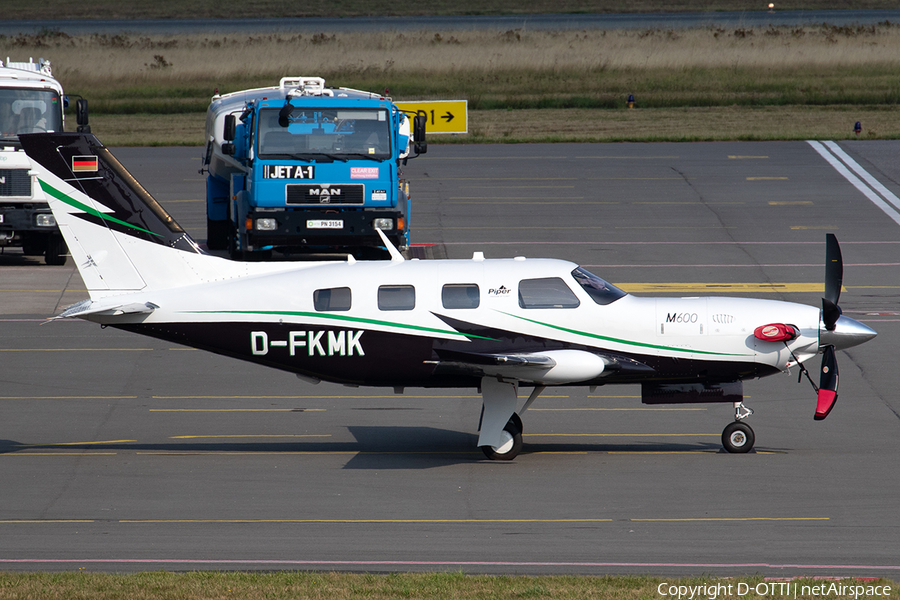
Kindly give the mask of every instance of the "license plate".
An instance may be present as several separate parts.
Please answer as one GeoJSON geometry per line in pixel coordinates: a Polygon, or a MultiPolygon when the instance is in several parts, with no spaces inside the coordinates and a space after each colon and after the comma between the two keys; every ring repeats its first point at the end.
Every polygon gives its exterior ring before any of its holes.
{"type": "Polygon", "coordinates": [[[307,220],[307,229],[343,229],[343,220],[307,220]]]}

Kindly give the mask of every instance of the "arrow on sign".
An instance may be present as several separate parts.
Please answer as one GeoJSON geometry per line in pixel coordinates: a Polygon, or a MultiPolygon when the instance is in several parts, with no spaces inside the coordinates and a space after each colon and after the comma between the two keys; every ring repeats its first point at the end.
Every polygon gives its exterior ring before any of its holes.
{"type": "Polygon", "coordinates": [[[428,123],[428,134],[441,133],[468,133],[467,101],[463,100],[441,100],[437,101],[418,101],[406,102],[400,101],[394,102],[400,109],[410,115],[416,114],[426,116],[428,123]]]}

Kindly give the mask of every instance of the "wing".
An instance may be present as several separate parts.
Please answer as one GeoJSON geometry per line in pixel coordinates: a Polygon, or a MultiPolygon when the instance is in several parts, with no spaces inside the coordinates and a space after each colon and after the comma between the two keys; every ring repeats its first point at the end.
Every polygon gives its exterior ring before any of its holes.
{"type": "Polygon", "coordinates": [[[436,367],[442,371],[483,377],[488,376],[541,385],[557,385],[589,382],[615,372],[628,371],[646,373],[652,373],[653,369],[634,360],[609,354],[577,349],[557,349],[538,352],[484,353],[465,352],[442,349],[436,351],[439,357],[436,367]]]}

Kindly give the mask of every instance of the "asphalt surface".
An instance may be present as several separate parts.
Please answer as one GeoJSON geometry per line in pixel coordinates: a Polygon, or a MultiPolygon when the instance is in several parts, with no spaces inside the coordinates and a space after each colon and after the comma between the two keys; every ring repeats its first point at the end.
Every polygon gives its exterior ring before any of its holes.
{"type": "MultiPolygon", "coordinates": [[[[824,233],[837,233],[845,262],[843,311],[880,332],[873,342],[840,353],[840,400],[828,420],[814,423],[815,393],[795,372],[744,384],[757,441],[750,455],[722,452],[719,435],[734,413],[729,405],[642,407],[637,387],[550,389],[525,415],[525,450],[513,462],[490,462],[475,447],[480,401],[473,390],[368,389],[306,383],[287,374],[82,322],[43,321],[87,294],[72,264],[53,268],[9,250],[0,258],[0,570],[302,569],[386,571],[441,570],[494,573],[626,573],[743,575],[882,576],[900,580],[897,456],[900,446],[899,353],[900,225],[805,142],[747,143],[439,146],[405,168],[413,194],[412,239],[423,256],[552,257],[571,259],[623,287],[647,295],[737,294],[819,304],[821,292],[803,291],[824,280],[824,233]]],[[[199,148],[121,148],[113,151],[193,236],[206,238],[199,148]]],[[[889,193],[900,194],[897,142],[843,142],[839,145],[889,193]]]]}

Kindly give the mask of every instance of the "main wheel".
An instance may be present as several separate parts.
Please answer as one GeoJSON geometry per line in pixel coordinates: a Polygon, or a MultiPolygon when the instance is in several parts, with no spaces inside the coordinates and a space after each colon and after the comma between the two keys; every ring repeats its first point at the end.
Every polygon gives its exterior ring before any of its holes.
{"type": "Polygon", "coordinates": [[[491,446],[482,446],[481,448],[487,458],[494,460],[512,460],[518,455],[522,448],[523,443],[521,430],[516,425],[513,419],[519,416],[514,414],[514,418],[510,419],[504,428],[501,439],[502,439],[501,445],[497,447],[491,446]]]}
{"type": "Polygon", "coordinates": [[[520,433],[524,433],[524,426],[522,421],[519,415],[514,412],[510,419],[510,423],[514,425],[520,433]]]}
{"type": "Polygon", "coordinates": [[[736,421],[727,425],[724,429],[722,435],[722,442],[725,449],[730,453],[747,453],[752,449],[755,441],[755,434],[750,426],[740,421],[736,421]]]}

